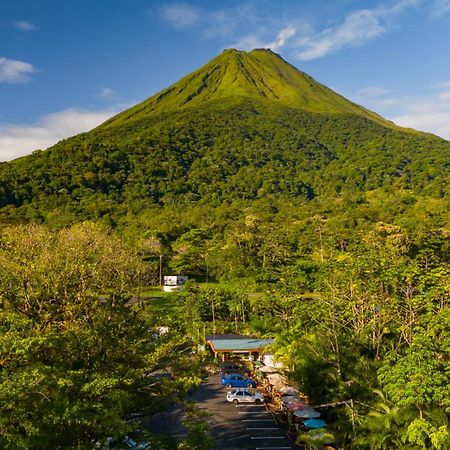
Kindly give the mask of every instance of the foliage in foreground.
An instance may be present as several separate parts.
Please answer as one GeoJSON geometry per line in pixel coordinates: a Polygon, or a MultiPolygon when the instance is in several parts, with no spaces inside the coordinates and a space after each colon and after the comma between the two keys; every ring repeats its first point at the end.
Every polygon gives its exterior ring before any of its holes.
{"type": "MultiPolygon", "coordinates": [[[[198,343],[205,332],[239,331],[276,337],[277,351],[291,369],[292,377],[317,402],[355,399],[355,409],[329,410],[337,437],[357,449],[420,448],[448,448],[449,324],[449,257],[448,142],[430,135],[402,130],[332,93],[303,74],[296,73],[294,85],[285,82],[294,69],[269,52],[261,51],[246,56],[232,51],[217,59],[217,67],[181,80],[176,86],[94,130],[63,141],[48,150],[0,165],[0,446],[6,448],[84,448],[93,439],[124,433],[129,427],[125,416],[144,401],[137,394],[144,373],[172,354],[181,361],[183,348],[152,336],[155,314],[127,306],[128,292],[142,282],[158,283],[160,263],[165,272],[182,273],[203,281],[220,281],[235,285],[201,290],[193,287],[178,298],[180,305],[173,317],[160,316],[158,320],[177,329],[176,338],[198,343]],[[90,223],[63,228],[87,219],[115,227],[120,237],[90,223]],[[54,231],[35,225],[5,228],[6,224],[31,222],[48,224],[54,231]],[[237,81],[216,89],[233,72],[237,81]],[[246,72],[232,62],[246,60],[246,72]],[[267,79],[276,90],[264,91],[267,79]],[[298,88],[292,96],[284,97],[294,87],[298,88]],[[262,63],[255,71],[255,56],[262,63]]],[[[180,400],[163,382],[148,405],[147,413],[162,405],[155,397],[180,400]]],[[[194,384],[190,379],[180,381],[181,393],[194,384]]]]}
{"type": "MultiPolygon", "coordinates": [[[[88,448],[90,440],[109,435],[120,436],[128,430],[127,414],[143,401],[136,393],[146,382],[142,374],[170,357],[173,367],[189,364],[182,355],[194,343],[201,343],[204,333],[239,332],[276,338],[275,350],[291,371],[292,382],[299,384],[315,404],[353,399],[353,408],[329,408],[325,414],[335,436],[352,449],[424,448],[446,449],[449,445],[448,410],[450,317],[449,232],[442,226],[433,228],[426,216],[421,226],[408,227],[411,210],[397,217],[406,226],[356,219],[353,231],[345,228],[349,216],[338,223],[333,217],[285,221],[288,213],[268,214],[262,209],[241,219],[229,219],[225,231],[213,221],[208,229],[182,232],[182,238],[168,232],[181,224],[173,221],[157,233],[150,229],[139,234],[129,228],[123,235],[135,248],[133,252],[114,234],[90,222],[55,232],[37,225],[3,229],[0,242],[1,348],[1,445],[5,448],[88,448]],[[177,296],[170,316],[158,309],[156,322],[150,303],[144,310],[127,306],[129,288],[142,282],[142,273],[152,267],[152,255],[163,252],[165,261],[190,274],[206,266],[212,275],[229,282],[203,287],[192,284],[177,296]],[[157,324],[171,326],[175,340],[154,337],[150,331],[157,324]]],[[[198,381],[192,372],[186,379],[181,372],[172,385],[163,383],[146,400],[148,414],[170,401],[179,401],[198,381]]],[[[436,224],[446,216],[437,212],[433,217],[436,224]]]]}
{"type": "Polygon", "coordinates": [[[91,440],[103,436],[119,436],[130,429],[124,414],[132,408],[133,394],[146,364],[144,356],[152,350],[149,327],[134,310],[126,306],[128,285],[138,282],[142,268],[141,263],[115,236],[89,222],[55,233],[41,226],[27,226],[4,230],[0,239],[0,413],[0,447],[6,449],[85,448],[91,440]]]}
{"type": "MultiPolygon", "coordinates": [[[[314,404],[348,401],[346,405],[322,409],[336,437],[349,448],[362,449],[422,448],[447,449],[450,443],[448,387],[450,383],[450,293],[449,234],[445,229],[431,231],[421,240],[397,226],[379,223],[365,233],[360,243],[341,253],[323,243],[323,258],[303,255],[295,264],[296,272],[286,264],[279,269],[291,274],[288,281],[259,283],[260,293],[245,296],[242,291],[243,283],[239,283],[240,289],[221,286],[200,289],[194,286],[179,294],[181,313],[193,334],[204,326],[208,331],[229,332],[237,329],[241,332],[276,337],[274,349],[289,369],[292,382],[298,384],[314,404]]],[[[255,287],[247,279],[247,286],[255,287]]]]}

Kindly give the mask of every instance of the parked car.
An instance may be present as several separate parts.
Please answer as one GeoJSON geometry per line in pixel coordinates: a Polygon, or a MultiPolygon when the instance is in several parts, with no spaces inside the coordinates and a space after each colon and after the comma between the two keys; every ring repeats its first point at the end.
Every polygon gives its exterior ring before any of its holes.
{"type": "Polygon", "coordinates": [[[124,444],[126,444],[128,448],[134,449],[137,450],[150,450],[150,448],[151,448],[149,443],[145,442],[138,443],[133,439],[127,436],[124,439],[124,444]]]}
{"type": "Polygon", "coordinates": [[[121,439],[115,439],[109,436],[104,442],[97,442],[94,446],[94,450],[125,450],[129,449],[140,450],[151,450],[151,444],[147,442],[138,442],[130,437],[126,436],[121,439]]]}
{"type": "Polygon", "coordinates": [[[244,377],[243,375],[235,373],[231,373],[233,374],[222,375],[220,383],[225,386],[231,388],[241,388],[256,387],[256,381],[251,378],[244,377]]]}
{"type": "Polygon", "coordinates": [[[226,398],[228,402],[233,402],[234,404],[243,403],[254,403],[259,404],[265,401],[264,397],[261,393],[257,392],[251,392],[246,389],[241,389],[237,388],[227,392],[226,398]]]}

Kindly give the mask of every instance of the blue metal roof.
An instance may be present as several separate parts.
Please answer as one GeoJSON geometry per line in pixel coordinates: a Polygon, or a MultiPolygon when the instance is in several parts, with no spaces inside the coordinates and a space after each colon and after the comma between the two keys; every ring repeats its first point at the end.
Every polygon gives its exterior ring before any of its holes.
{"type": "Polygon", "coordinates": [[[243,350],[241,351],[255,350],[270,345],[275,341],[272,339],[259,339],[245,338],[243,339],[210,339],[209,342],[211,344],[215,351],[228,350],[232,351],[236,351],[243,350]]]}

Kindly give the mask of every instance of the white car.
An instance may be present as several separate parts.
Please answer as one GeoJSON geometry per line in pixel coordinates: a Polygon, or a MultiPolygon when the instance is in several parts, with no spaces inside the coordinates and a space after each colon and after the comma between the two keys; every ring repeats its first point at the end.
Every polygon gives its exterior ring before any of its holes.
{"type": "Polygon", "coordinates": [[[256,391],[251,393],[248,389],[233,389],[227,392],[227,398],[226,396],[228,402],[233,402],[234,404],[243,403],[254,403],[259,404],[265,402],[264,396],[260,393],[256,391]]]}

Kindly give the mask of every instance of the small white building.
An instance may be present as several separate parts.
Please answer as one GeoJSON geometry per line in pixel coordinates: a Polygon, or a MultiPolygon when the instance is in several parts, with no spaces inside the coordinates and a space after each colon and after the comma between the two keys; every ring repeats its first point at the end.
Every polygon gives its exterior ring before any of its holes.
{"type": "Polygon", "coordinates": [[[163,288],[164,292],[171,292],[175,290],[179,289],[188,281],[188,277],[186,276],[164,276],[164,284],[163,288]]]}

